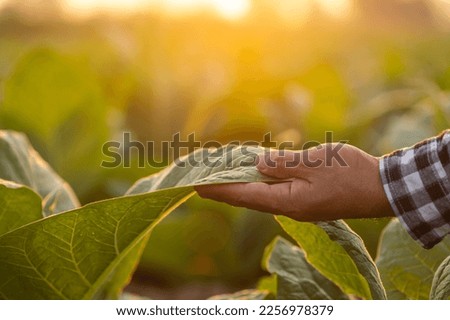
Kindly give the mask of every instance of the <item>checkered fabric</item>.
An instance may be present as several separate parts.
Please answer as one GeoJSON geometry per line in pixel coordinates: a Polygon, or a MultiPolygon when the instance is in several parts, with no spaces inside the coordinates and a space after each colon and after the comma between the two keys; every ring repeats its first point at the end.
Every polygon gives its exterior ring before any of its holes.
{"type": "Polygon", "coordinates": [[[383,156],[380,161],[380,172],[385,192],[395,213],[410,235],[426,248],[431,248],[445,237],[450,231],[450,130],[446,130],[438,136],[421,142],[410,148],[398,150],[388,155],[383,156]]]}

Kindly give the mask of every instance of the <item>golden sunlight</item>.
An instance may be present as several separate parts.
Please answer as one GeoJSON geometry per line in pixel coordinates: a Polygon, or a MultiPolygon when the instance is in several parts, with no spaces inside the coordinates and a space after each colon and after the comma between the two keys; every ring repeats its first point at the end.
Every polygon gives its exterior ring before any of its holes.
{"type": "MultiPolygon", "coordinates": [[[[171,15],[183,15],[198,11],[207,11],[215,13],[224,18],[232,20],[236,20],[244,17],[252,8],[252,0],[53,0],[61,2],[65,12],[72,16],[78,16],[85,17],[100,12],[104,12],[116,14],[124,14],[142,11],[147,9],[167,13],[171,15]]],[[[306,21],[314,11],[315,6],[319,6],[324,12],[331,16],[338,18],[344,18],[353,12],[353,0],[261,0],[261,2],[271,6],[288,22],[293,20],[296,24],[300,21],[306,21]]],[[[450,18],[450,0],[433,0],[429,2],[438,11],[444,20],[450,18]]],[[[38,9],[43,2],[42,0],[29,0],[28,7],[38,9]]],[[[15,1],[16,0],[0,0],[0,9],[15,1]]],[[[259,4],[257,0],[253,0],[255,4],[259,4]]]]}
{"type": "Polygon", "coordinates": [[[77,15],[89,15],[97,11],[105,11],[117,13],[127,13],[139,10],[146,7],[148,5],[148,1],[142,0],[63,0],[65,7],[69,13],[74,13],[77,15]]]}
{"type": "Polygon", "coordinates": [[[243,16],[249,11],[251,4],[250,0],[65,0],[69,10],[84,14],[88,14],[96,10],[119,12],[123,12],[139,10],[143,8],[155,8],[177,14],[181,14],[197,10],[210,10],[216,12],[225,18],[232,19],[237,19],[243,16]]]}
{"type": "Polygon", "coordinates": [[[212,0],[210,1],[216,10],[222,15],[227,18],[239,18],[245,15],[249,10],[251,5],[250,0],[212,0]]]}
{"type": "Polygon", "coordinates": [[[329,14],[333,16],[341,17],[346,15],[350,13],[352,4],[351,0],[318,0],[319,3],[323,10],[329,14]]]}

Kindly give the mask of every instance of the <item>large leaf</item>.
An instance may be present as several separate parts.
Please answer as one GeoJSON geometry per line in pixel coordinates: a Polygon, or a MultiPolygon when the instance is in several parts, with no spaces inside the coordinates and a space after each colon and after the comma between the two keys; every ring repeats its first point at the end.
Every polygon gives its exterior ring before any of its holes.
{"type": "Polygon", "coordinates": [[[267,247],[263,260],[263,267],[269,272],[277,275],[277,299],[287,300],[288,299],[297,299],[301,300],[312,299],[346,299],[348,298],[340,289],[311,266],[306,260],[304,252],[298,247],[293,245],[286,240],[280,237],[276,237],[267,247]]]}
{"type": "Polygon", "coordinates": [[[435,274],[433,279],[431,291],[430,295],[430,299],[440,299],[438,300],[450,299],[450,256],[448,256],[441,264],[435,274]]]}
{"type": "Polygon", "coordinates": [[[49,215],[78,207],[79,203],[70,186],[55,173],[50,167],[31,146],[27,138],[22,134],[11,131],[0,131],[0,179],[8,180],[23,185],[28,186],[42,197],[43,201],[44,214],[49,215]]]}
{"type": "Polygon", "coordinates": [[[28,223],[38,220],[42,217],[41,202],[41,198],[29,188],[7,181],[0,179],[0,235],[20,227],[28,223]]]}
{"type": "Polygon", "coordinates": [[[108,294],[107,287],[112,287],[111,280],[119,278],[124,279],[120,275],[123,259],[128,257],[162,217],[193,192],[190,187],[186,187],[154,192],[154,193],[137,196],[118,198],[88,205],[82,208],[49,217],[0,236],[0,293],[4,298],[17,299],[58,299],[105,298],[108,294]]]}
{"type": "MultiPolygon", "coordinates": [[[[262,181],[268,179],[259,174],[255,167],[248,165],[253,163],[256,156],[262,149],[229,149],[221,158],[227,165],[220,166],[206,165],[204,161],[199,162],[200,168],[195,165],[190,169],[199,175],[189,174],[189,180],[184,180],[191,186],[167,188],[172,184],[179,184],[180,176],[175,174],[178,167],[187,170],[180,165],[170,167],[151,179],[157,186],[165,189],[143,194],[123,197],[91,204],[81,208],[49,217],[14,230],[0,237],[0,293],[4,298],[23,299],[64,299],[98,298],[113,297],[122,288],[134,266],[147,236],[156,224],[174,208],[193,194],[192,185],[199,184],[248,181],[262,181]],[[168,182],[168,177],[174,178],[168,182]]],[[[214,164],[220,164],[219,158],[214,164]]]]}
{"type": "Polygon", "coordinates": [[[389,299],[429,299],[434,274],[444,259],[450,255],[450,238],[447,238],[430,250],[423,249],[418,243],[414,241],[402,226],[399,221],[396,219],[389,223],[383,232],[379,248],[379,254],[377,258],[377,264],[389,299]]]}
{"type": "Polygon", "coordinates": [[[162,189],[186,185],[216,183],[244,182],[259,181],[280,181],[260,174],[254,166],[256,155],[263,153],[263,148],[249,146],[243,147],[238,147],[231,145],[213,150],[205,149],[201,149],[177,160],[167,168],[159,173],[139,180],[130,189],[126,194],[137,194],[162,189]]]}
{"type": "Polygon", "coordinates": [[[305,251],[308,262],[326,277],[332,281],[342,289],[345,293],[368,299],[385,299],[386,297],[376,266],[367,251],[360,237],[356,234],[342,221],[310,223],[299,222],[279,215],[277,219],[283,228],[301,247],[305,251]]]}

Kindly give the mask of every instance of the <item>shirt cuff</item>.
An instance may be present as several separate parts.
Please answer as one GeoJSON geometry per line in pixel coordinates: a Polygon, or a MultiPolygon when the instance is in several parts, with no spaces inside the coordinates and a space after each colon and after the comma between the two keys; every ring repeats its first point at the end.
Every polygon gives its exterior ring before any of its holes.
{"type": "Polygon", "coordinates": [[[398,150],[391,154],[382,157],[379,162],[379,168],[384,190],[394,212],[410,235],[425,248],[431,248],[443,239],[450,231],[450,181],[449,177],[450,165],[449,156],[450,130],[437,137],[422,142],[410,148],[398,150]]]}

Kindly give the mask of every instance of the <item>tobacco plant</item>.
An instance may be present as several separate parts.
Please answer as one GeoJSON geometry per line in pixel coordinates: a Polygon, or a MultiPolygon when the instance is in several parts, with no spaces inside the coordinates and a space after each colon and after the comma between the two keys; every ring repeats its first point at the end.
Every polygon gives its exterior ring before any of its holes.
{"type": "MultiPolygon", "coordinates": [[[[264,150],[258,147],[225,147],[212,154],[209,150],[200,150],[185,157],[158,173],[137,181],[124,196],[80,206],[76,196],[69,185],[57,175],[32,147],[24,135],[10,131],[0,131],[0,297],[4,299],[115,299],[121,297],[123,289],[129,282],[154,227],[172,211],[195,193],[193,186],[203,184],[263,181],[273,181],[259,173],[253,164],[255,157],[264,150]]],[[[256,288],[232,294],[212,297],[218,299],[445,299],[450,298],[450,242],[448,238],[431,250],[424,250],[409,237],[396,220],[389,223],[382,235],[376,264],[367,251],[361,238],[343,221],[303,223],[278,215],[276,219],[295,244],[279,236],[267,247],[261,265],[271,276],[263,277],[256,288]]]]}

